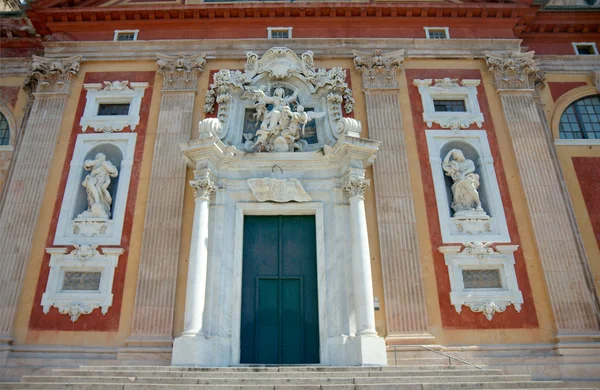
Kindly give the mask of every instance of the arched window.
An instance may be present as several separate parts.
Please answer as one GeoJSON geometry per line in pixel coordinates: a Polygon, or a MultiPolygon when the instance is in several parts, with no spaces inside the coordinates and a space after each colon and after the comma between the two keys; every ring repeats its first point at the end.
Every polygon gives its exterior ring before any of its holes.
{"type": "Polygon", "coordinates": [[[2,146],[9,145],[10,135],[10,130],[8,121],[6,117],[1,113],[0,114],[0,146],[2,146]]]}
{"type": "Polygon", "coordinates": [[[600,95],[595,95],[580,99],[569,105],[562,115],[559,124],[560,139],[600,139],[600,95]]]}

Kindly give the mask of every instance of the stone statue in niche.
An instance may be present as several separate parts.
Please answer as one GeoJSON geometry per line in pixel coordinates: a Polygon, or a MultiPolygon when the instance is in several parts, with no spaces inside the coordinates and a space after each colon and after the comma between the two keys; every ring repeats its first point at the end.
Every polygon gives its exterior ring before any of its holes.
{"type": "Polygon", "coordinates": [[[442,166],[447,176],[451,177],[454,182],[451,188],[453,196],[451,207],[454,211],[456,216],[478,213],[486,215],[482,207],[478,189],[480,185],[480,179],[479,175],[475,173],[475,165],[472,160],[466,159],[462,151],[458,149],[453,149],[448,152],[443,161],[442,166]]]}
{"type": "Polygon", "coordinates": [[[82,213],[78,215],[78,218],[94,218],[109,219],[111,215],[110,211],[112,202],[112,198],[108,190],[112,178],[117,177],[118,173],[117,169],[106,157],[103,153],[97,153],[94,160],[86,160],[83,165],[85,170],[90,171],[81,185],[86,188],[88,205],[88,209],[82,213]]]}
{"type": "Polygon", "coordinates": [[[255,90],[245,94],[245,97],[254,99],[256,112],[254,116],[256,123],[260,122],[261,124],[255,135],[251,134],[244,134],[246,152],[290,152],[306,150],[308,143],[300,138],[304,132],[306,124],[313,119],[323,117],[326,112],[306,112],[301,104],[297,104],[295,112],[290,105],[297,102],[298,90],[286,98],[284,88],[276,88],[272,96],[268,96],[262,89],[255,90]]]}

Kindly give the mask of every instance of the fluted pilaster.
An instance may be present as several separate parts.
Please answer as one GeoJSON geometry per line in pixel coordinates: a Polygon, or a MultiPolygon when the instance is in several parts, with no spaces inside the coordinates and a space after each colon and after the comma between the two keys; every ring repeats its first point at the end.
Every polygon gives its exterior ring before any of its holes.
{"type": "Polygon", "coordinates": [[[35,95],[29,118],[19,146],[19,152],[15,157],[13,172],[10,182],[6,184],[4,196],[6,197],[0,216],[0,342],[10,342],[13,326],[27,262],[31,252],[31,245],[44,195],[49,172],[71,82],[78,74],[80,57],[72,57],[64,59],[48,59],[35,56],[24,87],[35,95]]]}
{"type": "Polygon", "coordinates": [[[372,53],[362,53],[354,51],[354,64],[362,75],[366,101],[369,134],[370,138],[382,141],[377,161],[374,165],[374,179],[385,301],[388,339],[400,339],[415,343],[431,342],[433,338],[428,332],[428,318],[422,276],[422,270],[417,235],[413,196],[409,174],[408,161],[400,111],[397,70],[402,68],[404,50],[383,54],[379,51],[372,53]]]}

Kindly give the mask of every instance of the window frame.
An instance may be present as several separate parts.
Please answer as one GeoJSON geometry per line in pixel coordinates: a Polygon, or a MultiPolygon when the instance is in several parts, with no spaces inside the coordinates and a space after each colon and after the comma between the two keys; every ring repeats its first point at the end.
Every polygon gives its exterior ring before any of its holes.
{"type": "MultiPolygon", "coordinates": [[[[579,99],[574,100],[563,109],[558,119],[558,138],[554,140],[556,144],[600,144],[600,137],[596,138],[589,138],[585,129],[584,122],[578,109],[577,103],[580,101],[596,97],[600,100],[600,94],[594,94],[577,98],[579,99]],[[573,107],[574,114],[577,120],[577,123],[580,129],[581,138],[563,138],[562,136],[563,132],[561,131],[562,119],[564,115],[568,115],[567,110],[571,107],[573,107]]],[[[595,113],[599,118],[598,123],[600,123],[600,113],[595,113]]]]}
{"type": "Polygon", "coordinates": [[[442,40],[446,39],[450,39],[449,28],[450,27],[423,27],[425,31],[426,39],[442,40]],[[433,38],[429,35],[433,30],[437,30],[444,31],[445,35],[445,38],[433,38]]]}
{"type": "Polygon", "coordinates": [[[575,55],[580,56],[600,55],[599,54],[599,53],[595,42],[572,42],[572,45],[574,49],[575,55]],[[588,46],[592,48],[594,52],[595,53],[589,54],[580,54],[578,50],[578,46],[588,46]]]}
{"type": "Polygon", "coordinates": [[[114,30],[114,32],[113,41],[118,42],[130,42],[137,41],[139,30],[114,30]],[[134,36],[133,40],[118,40],[118,36],[121,34],[131,34],[132,32],[134,36]]]}
{"type": "Polygon", "coordinates": [[[268,39],[292,39],[292,33],[293,27],[267,27],[268,33],[268,39]],[[281,32],[279,31],[284,31],[288,33],[288,37],[286,38],[275,38],[272,36],[274,31],[275,32],[281,32]]]}

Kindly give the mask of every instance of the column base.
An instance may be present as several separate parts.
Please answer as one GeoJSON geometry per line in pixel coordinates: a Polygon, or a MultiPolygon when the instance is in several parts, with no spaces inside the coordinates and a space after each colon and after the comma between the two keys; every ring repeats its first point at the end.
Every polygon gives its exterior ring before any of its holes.
{"type": "Polygon", "coordinates": [[[385,340],[378,336],[365,336],[349,337],[345,336],[340,339],[330,339],[329,347],[330,357],[329,365],[336,366],[382,366],[387,365],[387,357],[385,340]]]}
{"type": "Polygon", "coordinates": [[[193,366],[216,367],[223,367],[231,365],[230,359],[231,355],[229,346],[224,345],[213,339],[208,339],[199,335],[194,336],[182,336],[175,339],[173,344],[172,361],[172,366],[193,366]]]}

